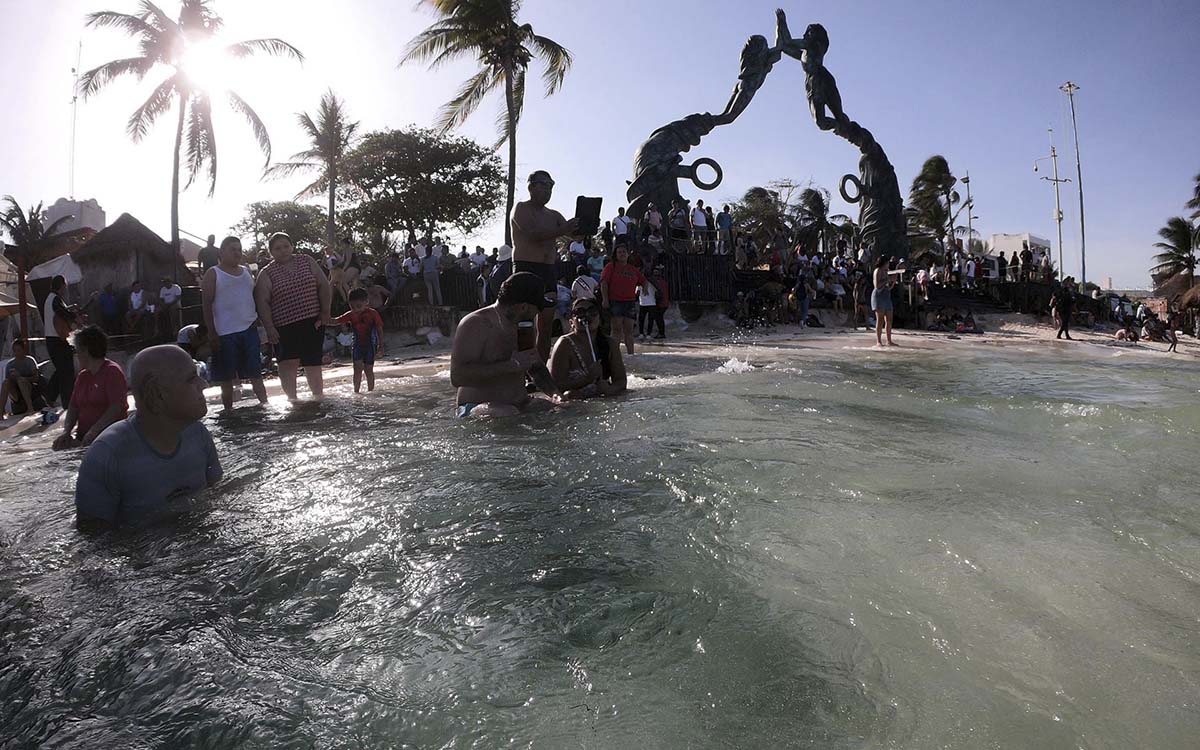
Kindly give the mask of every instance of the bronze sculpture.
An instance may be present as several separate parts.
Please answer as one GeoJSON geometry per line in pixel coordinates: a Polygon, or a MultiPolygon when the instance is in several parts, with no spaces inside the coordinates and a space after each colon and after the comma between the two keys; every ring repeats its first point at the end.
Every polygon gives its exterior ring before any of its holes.
{"type": "Polygon", "coordinates": [[[627,192],[631,214],[639,217],[650,202],[666,211],[674,200],[681,200],[677,180],[688,177],[701,189],[712,190],[720,184],[723,172],[713,159],[699,159],[691,165],[682,165],[684,155],[716,127],[732,123],[747,107],[782,54],[799,60],[806,74],[805,92],[814,121],[821,130],[831,131],[860,149],[859,176],[846,174],[838,185],[841,196],[848,202],[859,204],[863,243],[873,253],[886,253],[898,258],[907,257],[909,246],[902,198],[893,165],[871,132],[846,116],[835,80],[823,63],[830,44],[828,34],[821,24],[810,24],[801,39],[791,37],[783,9],[777,10],[776,43],[772,48],[761,34],[751,37],[743,48],[738,82],[724,111],[716,116],[709,113],[693,114],[657,129],[635,154],[634,177],[627,192]],[[712,165],[718,177],[708,184],[699,179],[696,168],[703,164],[712,165]],[[853,195],[846,190],[848,182],[856,187],[853,195]]]}

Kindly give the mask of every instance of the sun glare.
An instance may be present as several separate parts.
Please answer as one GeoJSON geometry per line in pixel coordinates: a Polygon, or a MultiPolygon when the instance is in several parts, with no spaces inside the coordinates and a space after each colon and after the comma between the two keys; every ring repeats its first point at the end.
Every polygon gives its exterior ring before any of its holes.
{"type": "Polygon", "coordinates": [[[191,44],[184,54],[181,64],[181,70],[191,84],[197,88],[210,92],[218,92],[227,88],[231,81],[231,58],[225,53],[224,45],[209,41],[191,44]]]}

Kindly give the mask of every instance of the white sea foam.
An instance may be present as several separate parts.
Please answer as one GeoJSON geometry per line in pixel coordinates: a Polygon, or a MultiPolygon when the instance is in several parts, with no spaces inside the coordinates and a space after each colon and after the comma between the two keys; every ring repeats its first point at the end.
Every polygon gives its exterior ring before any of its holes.
{"type": "Polygon", "coordinates": [[[729,360],[717,368],[716,372],[720,374],[739,374],[754,371],[754,366],[747,361],[742,361],[735,357],[731,357],[729,360]]]}

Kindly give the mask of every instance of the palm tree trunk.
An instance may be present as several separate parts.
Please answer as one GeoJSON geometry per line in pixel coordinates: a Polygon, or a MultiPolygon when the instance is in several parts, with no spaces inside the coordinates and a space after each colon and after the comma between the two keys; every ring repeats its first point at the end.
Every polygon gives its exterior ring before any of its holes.
{"type": "Polygon", "coordinates": [[[505,90],[508,119],[507,128],[507,135],[509,155],[508,165],[506,207],[504,224],[505,230],[505,243],[512,247],[511,216],[515,202],[516,158],[516,132],[514,90],[511,72],[505,72],[505,90]]]}
{"type": "MultiPolygon", "coordinates": [[[[180,110],[178,118],[174,152],[171,203],[171,242],[174,258],[178,259],[181,253],[179,209],[180,177],[180,161],[183,129],[187,107],[186,106],[187,100],[185,95],[181,94],[179,104],[180,110]]],[[[173,280],[178,282],[178,260],[173,263],[173,280]]]]}
{"type": "Polygon", "coordinates": [[[27,300],[25,270],[25,249],[20,249],[17,256],[18,292],[19,314],[21,337],[25,339],[29,339],[27,300]]]}
{"type": "Polygon", "coordinates": [[[328,248],[331,253],[336,246],[335,241],[335,205],[336,169],[331,169],[329,182],[328,215],[327,219],[326,236],[328,248]]]}

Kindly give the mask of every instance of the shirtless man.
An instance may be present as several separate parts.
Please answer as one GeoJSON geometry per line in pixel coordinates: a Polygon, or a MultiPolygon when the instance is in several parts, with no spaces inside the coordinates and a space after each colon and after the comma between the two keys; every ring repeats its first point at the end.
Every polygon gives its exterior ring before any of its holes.
{"type": "Polygon", "coordinates": [[[548,309],[553,314],[554,302],[546,300],[544,282],[531,272],[516,272],[500,286],[496,303],[468,314],[460,323],[454,337],[450,366],[450,381],[457,389],[456,414],[459,418],[493,416],[514,416],[523,412],[548,409],[552,402],[545,399],[529,397],[525,386],[526,374],[536,368],[544,368],[544,361],[536,347],[518,351],[518,323],[532,322],[548,309]]]}
{"type": "Polygon", "coordinates": [[[510,216],[514,248],[513,254],[514,270],[533,273],[543,280],[545,292],[550,295],[550,306],[543,308],[537,316],[537,349],[544,363],[549,360],[554,316],[553,301],[557,288],[557,246],[555,241],[558,237],[574,235],[578,224],[574,218],[568,221],[559,212],[546,207],[552,195],[554,182],[549,173],[542,169],[529,174],[528,183],[530,199],[516,204],[510,216]]]}

